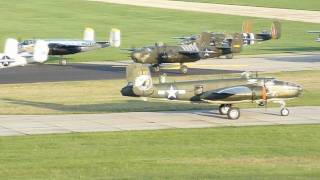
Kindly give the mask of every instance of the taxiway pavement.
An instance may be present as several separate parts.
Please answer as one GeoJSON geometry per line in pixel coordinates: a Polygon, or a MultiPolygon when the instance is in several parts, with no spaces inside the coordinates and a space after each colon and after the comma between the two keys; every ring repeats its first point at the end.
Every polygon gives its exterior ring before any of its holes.
{"type": "MultiPolygon", "coordinates": [[[[24,67],[19,67],[4,69],[0,70],[0,84],[15,83],[23,83],[46,82],[69,81],[96,80],[104,80],[125,78],[125,67],[132,62],[128,60],[126,61],[114,62],[108,61],[104,62],[71,64],[64,66],[51,64],[37,65],[28,65],[24,67]]],[[[287,54],[258,55],[250,56],[235,56],[235,59],[227,59],[223,58],[217,59],[207,59],[187,64],[190,69],[188,73],[190,75],[206,75],[217,74],[240,73],[244,71],[264,71],[271,72],[286,71],[309,70],[320,70],[320,52],[313,53],[287,54]]],[[[183,74],[179,73],[177,64],[173,65],[165,64],[163,72],[167,73],[170,76],[182,76],[183,74]]]]}
{"type": "Polygon", "coordinates": [[[159,8],[179,10],[192,11],[210,13],[226,14],[231,15],[244,16],[277,19],[306,22],[315,23],[320,23],[320,12],[318,11],[298,10],[273,8],[259,7],[243,6],[233,5],[213,4],[209,3],[187,2],[180,1],[162,0],[88,0],[93,1],[111,3],[130,5],[138,6],[159,8]]]}
{"type": "Polygon", "coordinates": [[[39,134],[75,133],[86,132],[101,132],[120,131],[143,130],[171,129],[182,128],[201,128],[224,127],[233,126],[231,127],[248,126],[271,125],[306,124],[320,124],[320,107],[291,107],[290,110],[290,116],[285,117],[279,116],[279,108],[271,108],[266,111],[264,108],[254,109],[243,109],[241,112],[241,118],[238,120],[230,120],[223,116],[219,115],[217,110],[184,111],[160,112],[132,112],[124,113],[67,115],[0,115],[0,136],[32,135],[39,134]]]}

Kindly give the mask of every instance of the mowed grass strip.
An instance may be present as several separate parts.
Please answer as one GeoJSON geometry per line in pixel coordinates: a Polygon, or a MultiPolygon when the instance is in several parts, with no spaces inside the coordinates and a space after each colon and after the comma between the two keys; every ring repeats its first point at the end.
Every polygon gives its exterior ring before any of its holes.
{"type": "Polygon", "coordinates": [[[301,2],[303,1],[297,0],[179,0],[182,1],[196,2],[213,3],[221,4],[240,5],[249,6],[268,7],[277,8],[290,9],[309,10],[319,11],[320,9],[320,1],[314,0],[308,0],[301,2]]]}
{"type": "Polygon", "coordinates": [[[299,126],[280,126],[250,127],[174,130],[149,131],[79,134],[51,135],[12,137],[0,137],[0,179],[136,179],[270,179],[316,179],[320,177],[320,125],[301,125],[299,126]]]}
{"type": "MultiPolygon", "coordinates": [[[[188,102],[168,101],[164,100],[148,99],[148,101],[144,101],[140,98],[121,96],[120,91],[126,84],[126,80],[105,80],[103,81],[90,81],[68,82],[44,83],[20,84],[4,84],[0,86],[0,114],[6,115],[9,114],[62,114],[85,113],[100,113],[117,112],[140,111],[170,111],[204,109],[216,109],[216,105],[201,103],[203,104],[193,104],[188,102]]],[[[298,83],[304,87],[304,91],[303,96],[287,102],[289,106],[320,106],[320,83],[318,79],[320,75],[320,71],[301,71],[299,72],[286,72],[271,74],[260,74],[260,77],[275,77],[281,80],[298,83]]],[[[168,77],[167,82],[193,80],[214,79],[221,78],[221,75],[208,75],[204,76],[194,76],[168,77]]],[[[257,107],[257,104],[238,104],[241,108],[252,107],[257,107]]],[[[279,107],[279,105],[268,104],[268,107],[279,107]]],[[[158,82],[157,78],[154,78],[154,83],[158,82]]],[[[233,77],[240,77],[236,73],[233,77]]],[[[225,75],[224,78],[231,76],[232,75],[225,75]]]]}
{"type": "MultiPolygon", "coordinates": [[[[106,40],[110,29],[114,27],[121,29],[122,33],[122,48],[140,47],[147,45],[151,45],[157,42],[163,42],[171,44],[177,44],[176,40],[170,39],[173,37],[197,34],[203,31],[228,32],[232,33],[241,31],[242,22],[248,19],[252,21],[256,32],[263,30],[269,30],[271,25],[272,20],[268,19],[254,18],[213,14],[149,8],[94,2],[90,2],[82,0],[58,0],[52,1],[30,0],[9,0],[11,1],[0,1],[0,24],[4,25],[0,28],[0,49],[2,49],[6,38],[11,37],[21,39],[46,38],[55,38],[78,39],[83,37],[82,33],[85,27],[91,27],[96,30],[97,40],[106,40]]],[[[315,36],[305,33],[309,30],[316,30],[320,28],[317,24],[283,21],[283,35],[281,40],[267,42],[244,48],[243,54],[278,53],[297,51],[307,51],[320,50],[319,43],[314,42],[315,36]]],[[[70,56],[71,61],[124,60],[130,59],[127,53],[117,48],[108,48],[99,50],[70,56]]]]}

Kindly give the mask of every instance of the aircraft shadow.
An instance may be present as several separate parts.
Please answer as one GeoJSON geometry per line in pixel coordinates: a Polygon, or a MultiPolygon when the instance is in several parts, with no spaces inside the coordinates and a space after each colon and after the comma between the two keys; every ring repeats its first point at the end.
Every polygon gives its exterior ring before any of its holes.
{"type": "MultiPolygon", "coordinates": [[[[42,102],[32,101],[4,98],[6,99],[1,99],[7,103],[18,105],[30,106],[38,108],[42,108],[46,109],[72,113],[97,113],[120,112],[145,112],[168,111],[182,111],[198,109],[204,108],[203,106],[198,108],[191,106],[184,106],[180,107],[175,104],[169,104],[165,102],[147,102],[139,100],[129,100],[125,102],[127,103],[121,102],[106,103],[92,104],[70,105],[55,103],[42,102]]],[[[207,109],[209,109],[209,105],[208,107],[207,109]]]]}
{"type": "Polygon", "coordinates": [[[205,117],[217,118],[229,120],[231,119],[228,119],[226,115],[221,115],[220,113],[216,112],[209,111],[205,111],[203,112],[195,112],[191,113],[193,114],[205,117]]]}

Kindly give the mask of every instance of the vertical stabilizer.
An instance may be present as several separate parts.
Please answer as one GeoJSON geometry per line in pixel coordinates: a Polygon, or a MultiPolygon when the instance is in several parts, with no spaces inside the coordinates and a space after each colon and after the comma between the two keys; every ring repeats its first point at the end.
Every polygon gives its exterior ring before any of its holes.
{"type": "Polygon", "coordinates": [[[150,95],[153,91],[153,85],[150,70],[148,66],[143,64],[140,64],[136,63],[138,64],[133,64],[128,66],[126,70],[127,76],[128,85],[133,87],[132,88],[132,89],[135,95],[141,96],[145,96],[150,95]]]}
{"type": "Polygon", "coordinates": [[[37,40],[34,47],[33,58],[33,60],[39,63],[43,63],[43,62],[47,61],[48,57],[49,50],[48,43],[42,40],[37,40]]]}
{"type": "Polygon", "coordinates": [[[11,58],[13,58],[17,56],[18,54],[18,42],[17,40],[12,38],[9,38],[6,40],[4,52],[5,56],[7,56],[11,58]]]}
{"type": "Polygon", "coordinates": [[[271,33],[272,39],[280,39],[281,37],[281,30],[282,32],[281,27],[281,23],[278,21],[274,21],[272,24],[271,29],[271,33]]]}
{"type": "Polygon", "coordinates": [[[94,29],[90,28],[86,28],[84,31],[84,35],[83,39],[86,41],[95,41],[95,33],[94,29]]]}
{"type": "Polygon", "coordinates": [[[243,43],[243,36],[241,34],[237,33],[236,32],[233,36],[233,38],[231,44],[231,52],[234,53],[240,53],[242,49],[244,41],[243,43]]]}
{"type": "Polygon", "coordinates": [[[110,33],[109,38],[110,45],[113,47],[120,47],[121,43],[121,31],[119,29],[113,28],[110,33]]]}
{"type": "Polygon", "coordinates": [[[242,28],[242,32],[245,33],[252,33],[253,29],[252,30],[252,25],[251,21],[247,20],[243,22],[242,28]]]}
{"type": "Polygon", "coordinates": [[[197,47],[201,50],[205,49],[209,47],[211,42],[211,34],[207,32],[202,32],[199,37],[196,41],[196,43],[197,47]]]}

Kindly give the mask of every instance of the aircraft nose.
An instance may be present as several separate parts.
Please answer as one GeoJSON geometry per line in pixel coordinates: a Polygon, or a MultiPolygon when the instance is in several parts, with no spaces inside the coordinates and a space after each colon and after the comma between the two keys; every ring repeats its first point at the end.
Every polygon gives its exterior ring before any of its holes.
{"type": "Polygon", "coordinates": [[[131,57],[134,62],[141,63],[141,56],[142,56],[141,52],[132,52],[131,57]]]}
{"type": "Polygon", "coordinates": [[[301,95],[303,91],[303,87],[300,85],[291,83],[292,90],[293,88],[295,90],[295,94],[296,96],[300,96],[301,95]]]}

